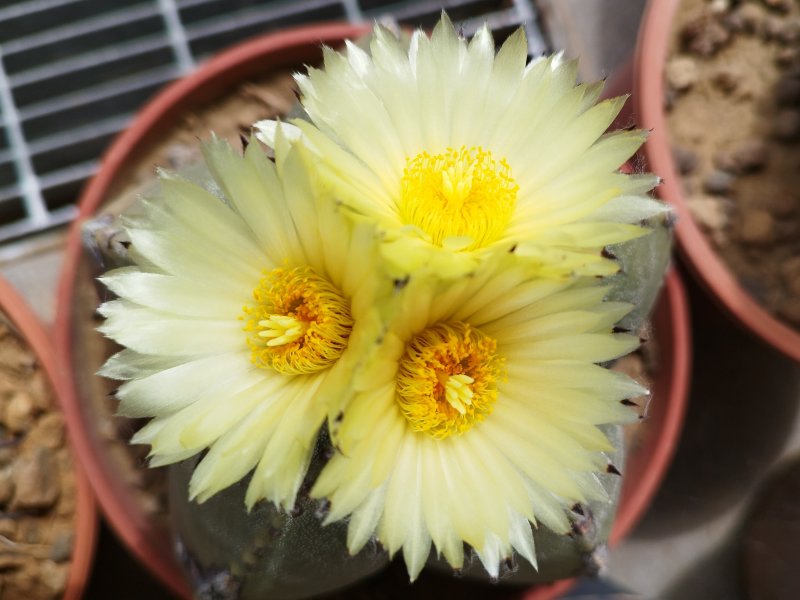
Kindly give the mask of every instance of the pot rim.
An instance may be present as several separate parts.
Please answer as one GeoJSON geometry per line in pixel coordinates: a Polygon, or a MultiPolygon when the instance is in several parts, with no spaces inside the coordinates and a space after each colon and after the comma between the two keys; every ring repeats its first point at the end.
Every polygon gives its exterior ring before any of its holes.
{"type": "Polygon", "coordinates": [[[777,319],[747,293],[708,241],[690,212],[682,190],[681,178],[672,155],[664,103],[664,87],[663,76],[673,22],[681,0],[649,0],[645,10],[637,42],[634,61],[633,98],[640,125],[651,133],[643,148],[650,169],[664,179],[657,190],[660,197],[674,207],[677,216],[676,233],[681,254],[693,273],[715,300],[742,326],[795,361],[800,362],[800,332],[777,319]]]}
{"type": "Polygon", "coordinates": [[[72,552],[70,568],[65,590],[62,600],[80,600],[86,588],[94,558],[98,532],[97,509],[94,496],[74,442],[76,438],[66,414],[66,401],[63,397],[63,392],[67,387],[62,366],[57,359],[50,336],[28,305],[26,301],[6,279],[0,276],[0,308],[17,330],[18,334],[29,346],[43,370],[48,381],[50,391],[55,401],[54,409],[64,414],[67,431],[67,443],[72,455],[73,468],[76,476],[76,502],[74,522],[75,535],[72,552]]]}
{"type": "Polygon", "coordinates": [[[103,157],[100,168],[80,195],[78,215],[69,230],[59,285],[55,332],[55,349],[64,366],[65,380],[64,412],[74,436],[76,452],[80,457],[103,512],[114,531],[133,554],[173,592],[184,598],[190,598],[191,594],[173,555],[171,542],[163,536],[154,536],[153,527],[131,497],[122,491],[126,487],[119,479],[102,449],[104,444],[90,425],[88,412],[78,398],[71,366],[73,357],[71,339],[71,307],[82,248],[80,231],[83,222],[98,210],[118,176],[132,156],[147,147],[160,127],[174,123],[183,110],[200,105],[214,98],[214,92],[241,78],[241,71],[251,68],[250,76],[258,71],[251,66],[257,60],[263,73],[298,64],[297,53],[319,47],[323,43],[336,44],[363,34],[370,28],[366,25],[334,23],[304,26],[268,34],[237,44],[207,61],[192,73],[168,85],[144,106],[126,130],[117,137],[103,157]]]}

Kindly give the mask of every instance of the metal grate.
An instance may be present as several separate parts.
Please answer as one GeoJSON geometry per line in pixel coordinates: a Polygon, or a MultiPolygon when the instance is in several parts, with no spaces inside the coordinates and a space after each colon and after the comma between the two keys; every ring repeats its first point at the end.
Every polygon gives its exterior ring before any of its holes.
{"type": "Polygon", "coordinates": [[[220,49],[254,35],[302,23],[335,20],[363,21],[389,16],[404,25],[429,27],[436,21],[443,7],[469,36],[486,20],[500,41],[521,24],[527,27],[531,56],[544,52],[546,48],[531,0],[416,0],[399,2],[395,0],[113,0],[4,0],[0,6],[0,243],[69,222],[76,212],[74,204],[84,181],[94,173],[101,154],[113,136],[124,129],[136,110],[163,85],[191,70],[197,62],[220,49]]]}

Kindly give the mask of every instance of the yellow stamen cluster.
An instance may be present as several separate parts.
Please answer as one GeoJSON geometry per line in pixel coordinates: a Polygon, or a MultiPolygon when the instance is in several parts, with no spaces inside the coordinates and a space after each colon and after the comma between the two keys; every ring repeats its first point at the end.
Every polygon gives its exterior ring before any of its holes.
{"type": "Polygon", "coordinates": [[[477,147],[462,147],[456,150],[451,148],[440,154],[421,153],[407,161],[401,183],[400,216],[405,224],[415,225],[430,236],[432,243],[438,246],[448,245],[460,250],[471,250],[485,246],[501,236],[512,216],[519,187],[511,176],[511,169],[505,160],[495,161],[490,151],[477,147]]]}
{"type": "Polygon", "coordinates": [[[463,322],[437,324],[422,331],[407,344],[401,359],[397,378],[396,397],[402,411],[414,431],[424,432],[438,439],[461,434],[490,414],[497,397],[497,383],[503,376],[503,360],[496,355],[496,341],[463,322]]]}
{"type": "Polygon", "coordinates": [[[253,291],[255,304],[243,307],[245,325],[244,330],[249,333],[247,343],[251,350],[251,361],[260,367],[273,369],[286,374],[306,374],[325,369],[338,359],[345,350],[353,324],[347,299],[330,282],[316,274],[310,267],[299,267],[288,270],[279,268],[268,272],[253,291]]]}

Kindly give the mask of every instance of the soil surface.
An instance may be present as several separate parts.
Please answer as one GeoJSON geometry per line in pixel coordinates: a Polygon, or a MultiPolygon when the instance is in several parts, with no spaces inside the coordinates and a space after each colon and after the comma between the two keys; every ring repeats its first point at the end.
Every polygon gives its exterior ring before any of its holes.
{"type": "Polygon", "coordinates": [[[153,179],[156,167],[178,170],[201,160],[200,141],[211,137],[212,133],[227,140],[235,147],[241,147],[242,140],[250,137],[253,122],[287,115],[296,103],[295,85],[290,72],[284,72],[241,84],[222,99],[214,102],[184,115],[172,129],[163,133],[161,140],[121,172],[110,192],[110,198],[115,198],[129,194],[153,179]]]}
{"type": "Polygon", "coordinates": [[[76,510],[76,481],[71,453],[67,448],[63,418],[56,409],[44,374],[33,354],[0,312],[0,600],[50,600],[61,597],[66,589],[72,553],[76,510]]]}
{"type": "MultiPolygon", "coordinates": [[[[615,361],[612,370],[624,373],[646,388],[651,389],[654,375],[658,370],[657,353],[657,340],[648,340],[640,349],[615,361]]],[[[624,433],[626,456],[630,456],[638,451],[646,439],[651,423],[648,419],[650,396],[642,396],[629,399],[626,401],[631,409],[639,416],[640,420],[625,426],[624,433]]]]}
{"type": "Polygon", "coordinates": [[[666,72],[668,120],[673,150],[682,179],[689,208],[714,247],[745,289],[770,311],[793,327],[800,327],[800,3],[796,0],[684,0],[677,15],[666,72]]]}

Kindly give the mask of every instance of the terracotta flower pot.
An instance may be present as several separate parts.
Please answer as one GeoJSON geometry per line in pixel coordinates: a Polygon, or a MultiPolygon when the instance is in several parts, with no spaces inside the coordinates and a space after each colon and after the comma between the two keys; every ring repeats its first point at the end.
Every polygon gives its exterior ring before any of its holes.
{"type": "MultiPolygon", "coordinates": [[[[4,314],[21,339],[29,348],[35,357],[37,365],[42,368],[50,391],[55,401],[54,410],[63,412],[67,426],[67,445],[78,433],[71,428],[70,410],[71,406],[59,392],[67,387],[64,381],[64,372],[56,358],[49,335],[27,305],[25,301],[6,280],[0,277],[0,313],[4,314]]],[[[63,594],[63,600],[80,600],[83,596],[93,561],[97,534],[97,513],[94,498],[87,479],[80,469],[80,461],[75,456],[77,452],[73,451],[72,465],[75,471],[75,500],[72,545],[69,570],[63,594]]]]}
{"type": "Polygon", "coordinates": [[[652,131],[644,147],[649,170],[663,177],[663,182],[657,189],[661,198],[673,205],[677,216],[676,233],[681,254],[692,271],[717,302],[722,306],[743,326],[794,360],[800,361],[800,332],[777,319],[752,297],[743,287],[713,247],[690,212],[677,165],[673,155],[665,108],[665,70],[675,17],[681,0],[649,0],[639,34],[634,67],[634,111],[641,127],[652,131]]]}
{"type": "MultiPolygon", "coordinates": [[[[82,362],[82,351],[89,337],[99,335],[80,321],[93,311],[96,299],[83,296],[91,272],[82,251],[81,225],[120,189],[120,182],[130,171],[129,165],[139,160],[182,115],[225,95],[238,83],[277,70],[298,69],[321,58],[320,42],[333,46],[367,32],[367,27],[337,24],[299,29],[271,35],[237,46],[205,64],[194,74],[170,86],[145,107],[126,132],[117,139],[108,152],[97,175],[84,191],[80,204],[80,216],[70,232],[59,293],[56,342],[58,354],[69,367],[67,394],[78,435],[78,449],[106,517],[121,539],[144,564],[175,592],[188,598],[188,592],[175,559],[166,530],[154,524],[133,500],[130,484],[124,481],[107,454],[105,444],[97,430],[97,421],[85,383],[95,372],[82,362]]],[[[655,329],[661,351],[661,367],[656,377],[654,409],[641,446],[630,459],[628,478],[613,539],[618,540],[631,528],[649,502],[664,472],[676,442],[685,404],[689,361],[688,316],[680,285],[674,273],[669,280],[655,317],[655,329]]],[[[543,586],[528,596],[529,600],[550,598],[570,582],[561,582],[552,586],[543,586]]]]}

